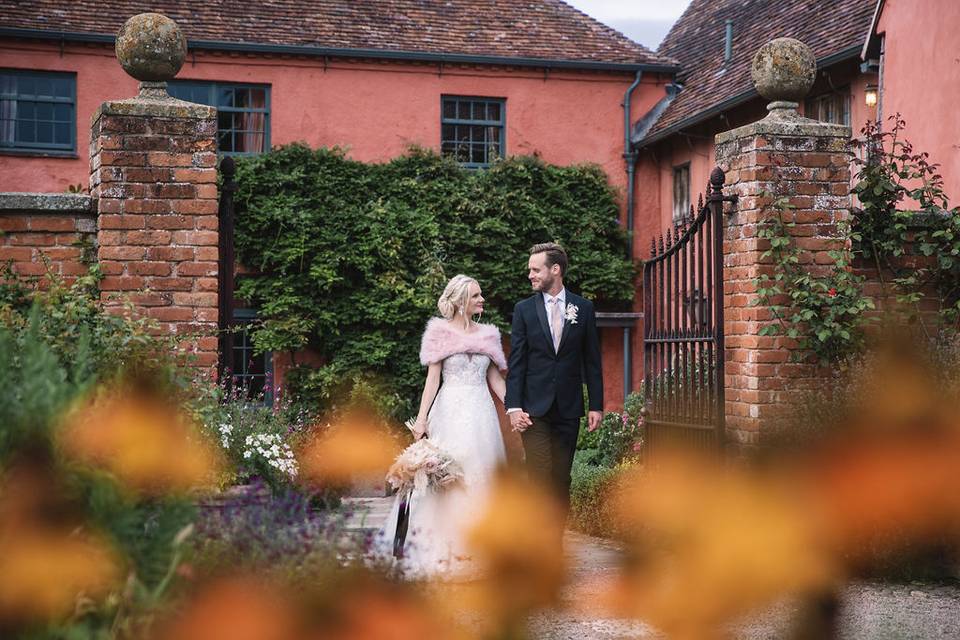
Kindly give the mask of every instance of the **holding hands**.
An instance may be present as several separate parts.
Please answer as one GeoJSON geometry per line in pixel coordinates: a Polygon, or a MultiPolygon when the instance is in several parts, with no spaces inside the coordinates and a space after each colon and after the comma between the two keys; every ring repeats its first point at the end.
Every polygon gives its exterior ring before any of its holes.
{"type": "Polygon", "coordinates": [[[513,431],[522,432],[532,425],[532,421],[527,412],[520,410],[509,412],[510,423],[513,431]]]}

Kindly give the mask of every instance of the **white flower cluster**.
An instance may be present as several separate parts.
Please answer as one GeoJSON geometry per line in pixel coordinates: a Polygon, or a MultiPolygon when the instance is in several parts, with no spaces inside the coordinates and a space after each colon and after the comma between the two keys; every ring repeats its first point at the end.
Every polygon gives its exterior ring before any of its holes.
{"type": "Polygon", "coordinates": [[[298,474],[298,466],[292,450],[283,440],[281,436],[276,434],[258,434],[247,436],[245,440],[245,449],[243,453],[243,458],[250,459],[257,453],[266,463],[294,479],[298,474]]]}
{"type": "Polygon", "coordinates": [[[220,435],[221,443],[222,447],[227,450],[230,448],[230,437],[233,430],[233,426],[227,423],[222,423],[218,425],[218,431],[220,435]]]}

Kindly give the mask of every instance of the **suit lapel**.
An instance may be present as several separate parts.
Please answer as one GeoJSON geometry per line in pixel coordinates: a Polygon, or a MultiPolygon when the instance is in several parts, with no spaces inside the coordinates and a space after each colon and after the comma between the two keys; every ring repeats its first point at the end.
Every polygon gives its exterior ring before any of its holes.
{"type": "MultiPolygon", "coordinates": [[[[564,324],[559,345],[557,350],[558,354],[563,347],[568,336],[572,329],[572,323],[566,320],[566,310],[565,308],[562,316],[564,324]]],[[[572,304],[579,307],[581,306],[567,289],[566,301],[565,301],[568,306],[572,304]]]]}
{"type": "Polygon", "coordinates": [[[552,346],[553,342],[546,313],[544,300],[542,294],[538,293],[534,295],[534,301],[536,312],[538,318],[545,337],[548,343],[552,346]]]}

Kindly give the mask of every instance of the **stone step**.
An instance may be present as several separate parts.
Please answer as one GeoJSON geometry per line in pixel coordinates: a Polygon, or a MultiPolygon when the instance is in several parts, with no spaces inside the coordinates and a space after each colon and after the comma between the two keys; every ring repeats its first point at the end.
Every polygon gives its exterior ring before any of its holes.
{"type": "Polygon", "coordinates": [[[379,529],[387,519],[394,501],[394,497],[348,497],[343,499],[343,507],[348,516],[345,527],[349,530],[365,530],[374,531],[379,529]]]}

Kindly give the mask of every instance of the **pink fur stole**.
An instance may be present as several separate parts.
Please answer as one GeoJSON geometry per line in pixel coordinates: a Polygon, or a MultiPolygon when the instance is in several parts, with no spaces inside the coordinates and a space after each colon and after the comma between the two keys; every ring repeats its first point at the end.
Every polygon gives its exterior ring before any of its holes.
{"type": "Polygon", "coordinates": [[[507,366],[498,327],[488,324],[479,324],[472,334],[464,334],[453,329],[444,318],[434,317],[428,321],[421,343],[420,360],[423,365],[439,362],[456,353],[485,354],[501,370],[505,370],[507,366]]]}

